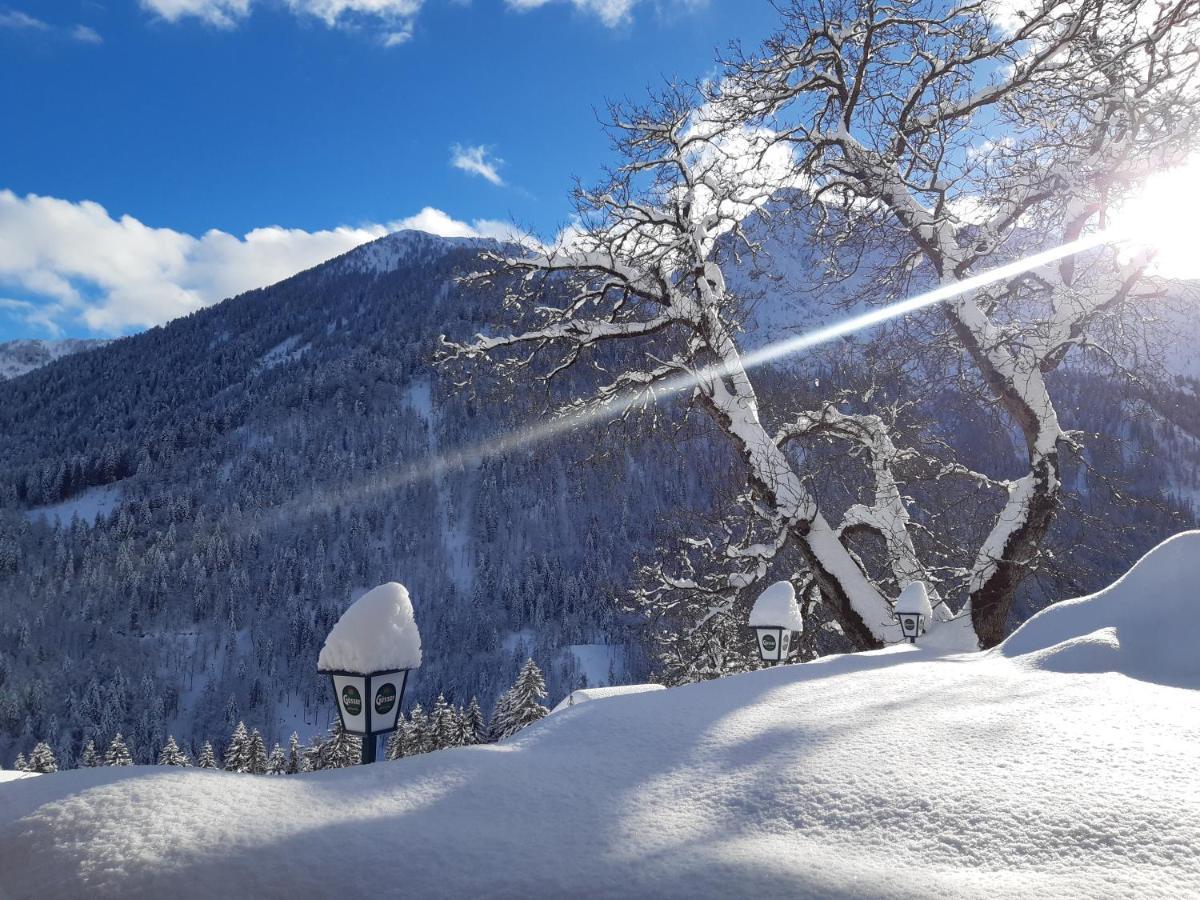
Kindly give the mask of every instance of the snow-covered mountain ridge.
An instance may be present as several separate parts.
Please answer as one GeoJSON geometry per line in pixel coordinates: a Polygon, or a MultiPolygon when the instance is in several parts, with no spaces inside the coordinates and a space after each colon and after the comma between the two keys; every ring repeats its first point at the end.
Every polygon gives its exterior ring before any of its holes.
{"type": "Polygon", "coordinates": [[[11,341],[0,343],[0,381],[18,377],[66,356],[103,347],[111,341],[100,339],[75,339],[53,340],[30,339],[11,341]]]}
{"type": "Polygon", "coordinates": [[[1193,586],[1200,577],[1200,532],[1189,532],[1161,545],[1108,590],[1036,615],[995,652],[943,656],[909,645],[777,668],[661,691],[603,699],[557,712],[508,741],[348,769],[279,778],[148,767],[72,771],[0,785],[0,878],[13,898],[78,895],[197,897],[236,894],[283,898],[318,893],[351,874],[355,891],[409,896],[600,897],[1193,897],[1200,893],[1200,727],[1194,715],[1200,674],[1189,652],[1200,643],[1200,615],[1193,586]]]}

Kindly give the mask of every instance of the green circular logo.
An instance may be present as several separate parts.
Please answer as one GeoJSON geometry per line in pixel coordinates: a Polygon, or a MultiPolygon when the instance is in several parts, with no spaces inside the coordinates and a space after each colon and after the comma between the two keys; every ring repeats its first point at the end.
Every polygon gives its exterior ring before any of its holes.
{"type": "Polygon", "coordinates": [[[773,635],[767,634],[762,635],[762,646],[765,652],[773,652],[776,647],[776,639],[773,635]]]}
{"type": "Polygon", "coordinates": [[[360,714],[362,710],[362,698],[357,688],[351,685],[348,685],[343,688],[341,695],[344,709],[346,714],[350,716],[356,716],[360,714]]]}
{"type": "Polygon", "coordinates": [[[389,683],[384,683],[376,692],[374,700],[374,708],[376,713],[380,715],[384,715],[390,712],[395,704],[396,696],[396,690],[393,684],[389,683]]]}

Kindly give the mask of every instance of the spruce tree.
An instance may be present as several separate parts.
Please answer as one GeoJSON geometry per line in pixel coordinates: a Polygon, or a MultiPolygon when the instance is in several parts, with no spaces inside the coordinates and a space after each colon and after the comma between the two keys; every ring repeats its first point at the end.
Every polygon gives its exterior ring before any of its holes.
{"type": "Polygon", "coordinates": [[[102,764],[95,747],[94,741],[90,739],[85,744],[79,763],[80,767],[96,767],[102,764]]]}
{"type": "Polygon", "coordinates": [[[266,773],[270,775],[281,775],[286,773],[288,763],[288,759],[282,747],[277,742],[273,747],[267,762],[266,773]]]}
{"type": "Polygon", "coordinates": [[[406,732],[406,750],[405,755],[416,755],[427,752],[430,748],[429,729],[428,718],[420,704],[415,704],[410,714],[409,722],[406,732]]]}
{"type": "Polygon", "coordinates": [[[431,750],[439,750],[449,748],[455,744],[455,732],[452,709],[445,699],[444,694],[439,693],[429,719],[429,737],[428,741],[431,750]]]}
{"type": "Polygon", "coordinates": [[[301,771],[302,761],[299,738],[297,733],[293,732],[290,739],[289,749],[287,763],[285,771],[286,774],[296,774],[301,771]]]}
{"type": "Polygon", "coordinates": [[[385,750],[385,759],[389,761],[395,760],[404,757],[406,748],[405,733],[406,724],[402,716],[397,723],[397,728],[389,735],[385,750]]]}
{"type": "Polygon", "coordinates": [[[34,746],[28,761],[28,771],[43,774],[58,772],[58,766],[52,748],[45,742],[39,742],[34,746]]]}
{"type": "Polygon", "coordinates": [[[252,774],[266,774],[268,763],[268,759],[264,741],[260,732],[256,727],[250,737],[247,750],[248,760],[248,771],[252,774]]]}
{"type": "Polygon", "coordinates": [[[483,743],[486,739],[487,727],[477,697],[472,696],[465,713],[465,723],[464,744],[476,744],[483,743]]]}
{"type": "Polygon", "coordinates": [[[522,668],[514,685],[505,694],[498,703],[496,712],[493,717],[493,732],[496,740],[500,740],[509,737],[525,727],[539,720],[548,714],[549,710],[538,701],[546,697],[546,693],[543,675],[532,659],[528,659],[522,668]]]}
{"type": "Polygon", "coordinates": [[[223,764],[225,771],[245,773],[250,771],[249,736],[243,721],[239,721],[235,727],[224,753],[223,764]]]}
{"type": "Polygon", "coordinates": [[[218,769],[213,748],[211,742],[206,740],[203,744],[197,760],[197,767],[203,769],[218,769]]]}
{"type": "Polygon", "coordinates": [[[158,759],[158,765],[163,766],[188,767],[192,764],[187,755],[178,745],[172,734],[162,749],[158,759]]]}
{"type": "Polygon", "coordinates": [[[345,732],[340,719],[336,719],[331,725],[326,740],[317,740],[304,754],[310,771],[348,767],[358,764],[361,759],[361,744],[358,737],[345,732]]]}
{"type": "Polygon", "coordinates": [[[129,766],[133,764],[131,755],[123,739],[122,733],[118,732],[112,740],[104,756],[104,764],[107,766],[129,766]]]}
{"type": "Polygon", "coordinates": [[[28,763],[24,754],[19,752],[14,762],[14,770],[22,772],[26,772],[30,771],[28,763]]]}

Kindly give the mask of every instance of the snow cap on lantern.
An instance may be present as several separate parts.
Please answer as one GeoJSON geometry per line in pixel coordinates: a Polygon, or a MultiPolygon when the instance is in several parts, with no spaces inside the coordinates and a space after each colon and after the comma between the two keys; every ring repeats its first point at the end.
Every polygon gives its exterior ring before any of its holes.
{"type": "Polygon", "coordinates": [[[757,644],[760,657],[764,662],[783,662],[791,655],[799,633],[803,630],[803,623],[794,588],[789,581],[779,581],[769,586],[757,599],[750,613],[749,624],[756,632],[757,644]]]}
{"type": "Polygon", "coordinates": [[[363,595],[346,610],[330,632],[322,648],[318,662],[319,672],[346,671],[364,673],[386,670],[412,669],[420,667],[422,655],[420,635],[415,621],[412,604],[407,589],[399,583],[389,582],[372,589],[363,595]]]}
{"type": "Polygon", "coordinates": [[[913,644],[917,636],[924,633],[928,624],[932,619],[932,609],[925,584],[919,580],[905,585],[895,603],[894,614],[902,629],[904,635],[913,644]]]}

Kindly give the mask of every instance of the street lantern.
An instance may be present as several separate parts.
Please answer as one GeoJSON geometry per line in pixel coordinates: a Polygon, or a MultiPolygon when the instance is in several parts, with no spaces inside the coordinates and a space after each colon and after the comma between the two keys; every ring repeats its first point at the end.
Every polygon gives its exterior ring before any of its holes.
{"type": "Polygon", "coordinates": [[[317,671],[330,676],[340,720],[345,732],[362,736],[362,764],[376,761],[376,736],[396,730],[409,673],[421,664],[421,642],[407,589],[399,583],[389,582],[367,592],[348,608],[331,630],[320,653],[317,671]]]}
{"type": "Polygon", "coordinates": [[[895,618],[899,623],[903,634],[911,643],[915,643],[917,637],[925,632],[928,624],[932,619],[932,608],[925,585],[920,581],[914,581],[905,586],[896,601],[894,609],[895,618]]]}
{"type": "Polygon", "coordinates": [[[780,664],[787,661],[795,651],[803,624],[794,589],[790,582],[780,581],[769,586],[757,599],[750,613],[749,624],[755,630],[758,652],[763,662],[780,664]]]}

